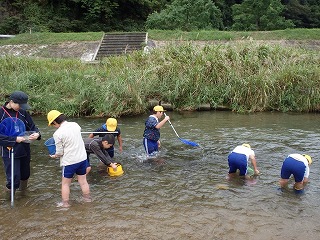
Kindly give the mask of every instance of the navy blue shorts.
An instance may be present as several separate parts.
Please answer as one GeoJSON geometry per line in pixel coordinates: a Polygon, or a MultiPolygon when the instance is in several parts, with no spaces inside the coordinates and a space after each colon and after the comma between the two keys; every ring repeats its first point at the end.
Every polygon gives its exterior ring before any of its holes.
{"type": "Polygon", "coordinates": [[[112,159],[114,156],[114,147],[110,147],[112,148],[106,149],[106,151],[112,159]]]}
{"type": "Polygon", "coordinates": [[[143,139],[143,143],[145,151],[147,154],[148,155],[152,155],[156,153],[157,151],[158,153],[158,142],[156,141],[144,138],[143,139]]]}
{"type": "Polygon", "coordinates": [[[229,154],[228,159],[229,169],[229,173],[235,173],[237,170],[238,168],[240,171],[240,176],[243,176],[247,174],[247,168],[248,164],[247,162],[247,158],[245,154],[235,153],[233,152],[229,154]]]}
{"type": "Polygon", "coordinates": [[[84,160],[84,161],[70,165],[64,166],[62,168],[62,176],[66,178],[71,178],[75,175],[73,174],[81,175],[85,175],[86,173],[86,169],[88,165],[88,161],[86,160],[84,160]]]}
{"type": "Polygon", "coordinates": [[[289,179],[291,175],[292,173],[296,182],[302,182],[304,178],[305,170],[306,172],[306,167],[304,163],[295,159],[291,157],[289,157],[284,160],[281,170],[281,178],[284,179],[289,179]]]}

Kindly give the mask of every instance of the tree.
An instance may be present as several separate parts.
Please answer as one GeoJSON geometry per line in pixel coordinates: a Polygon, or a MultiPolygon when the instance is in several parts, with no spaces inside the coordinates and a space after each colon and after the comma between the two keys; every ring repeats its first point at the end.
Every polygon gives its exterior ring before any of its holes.
{"type": "Polygon", "coordinates": [[[222,14],[218,7],[210,0],[175,0],[169,5],[159,13],[155,12],[149,15],[146,21],[146,29],[164,29],[171,30],[178,29],[188,31],[200,29],[220,29],[223,27],[222,20],[222,14]]]}
{"type": "Polygon", "coordinates": [[[281,15],[284,9],[284,7],[279,0],[244,0],[242,4],[236,4],[232,6],[234,23],[232,27],[235,30],[247,30],[251,31],[258,30],[272,30],[290,28],[295,27],[291,20],[287,20],[283,17],[281,15]]]}
{"type": "Polygon", "coordinates": [[[2,0],[0,3],[0,33],[15,34],[25,32],[30,30],[35,31],[72,32],[91,31],[130,31],[143,30],[145,22],[149,14],[155,10],[163,9],[165,5],[172,0],[2,0]]]}
{"type": "Polygon", "coordinates": [[[294,23],[296,27],[301,28],[319,28],[320,26],[320,0],[307,0],[309,1],[303,0],[287,0],[282,2],[284,4],[286,8],[284,12],[284,15],[286,19],[290,19],[294,23]]]}
{"type": "Polygon", "coordinates": [[[222,18],[224,30],[226,30],[230,29],[233,24],[232,13],[232,7],[234,4],[238,4],[242,3],[242,0],[214,0],[215,5],[219,8],[222,14],[222,18]]]}

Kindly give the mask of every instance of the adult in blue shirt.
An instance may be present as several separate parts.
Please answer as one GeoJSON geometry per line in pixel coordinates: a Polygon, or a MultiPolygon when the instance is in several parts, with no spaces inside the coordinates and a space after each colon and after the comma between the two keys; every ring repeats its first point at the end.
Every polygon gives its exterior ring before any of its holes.
{"type": "MultiPolygon", "coordinates": [[[[0,151],[2,155],[6,176],[6,189],[10,192],[11,180],[11,168],[10,147],[12,147],[14,152],[14,189],[26,190],[27,186],[27,183],[30,176],[30,161],[31,157],[30,150],[30,141],[25,141],[26,139],[21,136],[9,136],[0,134],[0,145],[1,149],[0,151]]],[[[27,139],[30,140],[41,140],[41,135],[39,130],[34,123],[30,115],[27,111],[30,107],[27,102],[28,102],[28,98],[27,94],[21,91],[15,91],[10,95],[9,99],[0,109],[0,123],[6,119],[9,118],[13,120],[12,123],[18,122],[22,121],[25,126],[25,130],[33,132],[27,139]],[[19,118],[19,121],[15,120],[19,118]]]]}

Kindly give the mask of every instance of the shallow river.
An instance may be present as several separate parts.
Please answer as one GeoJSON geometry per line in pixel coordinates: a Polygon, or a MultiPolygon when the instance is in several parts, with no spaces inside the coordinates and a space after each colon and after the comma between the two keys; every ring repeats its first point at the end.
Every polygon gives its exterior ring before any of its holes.
{"type": "MultiPolygon", "coordinates": [[[[35,117],[34,120],[42,132],[43,140],[32,143],[32,173],[26,197],[17,192],[14,207],[10,208],[10,200],[6,199],[2,190],[0,194],[0,239],[200,239],[320,239],[320,205],[319,152],[320,132],[319,128],[320,116],[316,114],[300,114],[262,113],[245,115],[228,112],[211,112],[177,113],[167,112],[180,137],[200,144],[202,148],[195,148],[185,144],[178,139],[168,123],[161,129],[162,149],[156,160],[146,162],[142,142],[142,135],[147,114],[142,116],[121,118],[118,121],[124,142],[123,153],[119,153],[116,145],[115,160],[122,163],[125,174],[120,177],[112,178],[99,170],[97,158],[91,157],[92,170],[88,177],[93,199],[93,203],[83,203],[80,199],[81,194],[77,182],[73,182],[71,188],[71,207],[67,210],[55,207],[61,198],[60,191],[61,171],[58,161],[50,158],[43,142],[53,135],[55,129],[47,126],[46,117],[35,117]],[[303,194],[297,195],[291,189],[282,192],[277,188],[282,160],[290,153],[306,153],[312,156],[314,161],[311,167],[309,183],[303,194]],[[249,143],[255,151],[261,176],[257,177],[255,184],[249,184],[239,180],[226,180],[228,168],[227,155],[235,146],[244,142],[249,143]]],[[[81,118],[73,120],[79,123],[84,131],[92,131],[106,120],[81,118]]],[[[3,187],[5,179],[2,167],[0,173],[0,182],[3,187]]]]}

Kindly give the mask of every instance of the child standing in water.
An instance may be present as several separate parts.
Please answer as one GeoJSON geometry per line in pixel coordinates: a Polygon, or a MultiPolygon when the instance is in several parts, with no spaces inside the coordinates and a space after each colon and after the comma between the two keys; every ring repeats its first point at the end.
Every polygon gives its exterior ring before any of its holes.
{"type": "Polygon", "coordinates": [[[70,189],[71,182],[74,174],[78,174],[78,182],[81,188],[83,196],[83,200],[86,202],[91,202],[91,199],[89,185],[86,178],[87,156],[84,143],[81,134],[81,128],[77,123],[73,122],[68,122],[65,115],[56,110],[51,110],[47,115],[48,122],[48,126],[52,125],[57,129],[53,135],[56,147],[56,152],[54,155],[50,155],[50,157],[55,158],[60,158],[60,165],[62,168],[62,189],[61,187],[62,202],[57,206],[65,207],[70,207],[69,201],[70,189]]]}
{"type": "Polygon", "coordinates": [[[158,105],[153,108],[153,114],[149,116],[145,122],[145,128],[143,136],[143,143],[146,154],[147,152],[147,157],[155,154],[160,146],[160,128],[170,119],[169,116],[165,116],[165,118],[159,122],[159,119],[163,116],[163,112],[165,111],[163,107],[158,105]]]}

